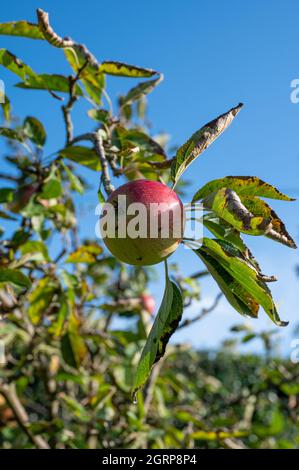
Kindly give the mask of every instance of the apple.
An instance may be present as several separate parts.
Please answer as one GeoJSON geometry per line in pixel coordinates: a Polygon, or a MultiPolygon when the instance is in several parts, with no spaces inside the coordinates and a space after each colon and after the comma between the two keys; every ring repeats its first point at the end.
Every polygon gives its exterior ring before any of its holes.
{"type": "Polygon", "coordinates": [[[159,263],[175,251],[182,239],[184,227],[184,218],[183,205],[176,193],[166,185],[159,182],[143,179],[139,179],[125,184],[114,191],[108,198],[103,208],[100,220],[101,235],[106,246],[117,259],[131,265],[151,265],[159,263]]]}
{"type": "Polygon", "coordinates": [[[153,315],[155,311],[156,305],[154,298],[149,294],[142,294],[141,297],[141,304],[143,309],[151,315],[153,315]]]}

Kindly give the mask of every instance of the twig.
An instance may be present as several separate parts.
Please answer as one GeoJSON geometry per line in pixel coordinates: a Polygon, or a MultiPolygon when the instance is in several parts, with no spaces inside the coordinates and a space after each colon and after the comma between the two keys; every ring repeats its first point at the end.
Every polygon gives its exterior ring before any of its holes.
{"type": "Polygon", "coordinates": [[[112,193],[114,189],[113,185],[112,185],[109,173],[108,161],[107,161],[103,144],[103,138],[102,140],[101,130],[100,130],[95,133],[95,150],[100,159],[102,172],[101,177],[101,181],[103,184],[105,190],[108,195],[112,193]]]}
{"type": "Polygon", "coordinates": [[[37,9],[37,14],[39,26],[43,33],[46,40],[54,46],[61,48],[73,48],[79,51],[89,63],[90,65],[98,71],[99,66],[98,62],[91,52],[87,49],[85,45],[77,43],[70,38],[63,38],[58,35],[53,29],[50,24],[49,19],[49,14],[41,9],[37,9]]]}
{"type": "Polygon", "coordinates": [[[72,145],[78,142],[83,141],[94,141],[94,133],[86,133],[75,137],[70,141],[69,145],[72,145]]]}
{"type": "Polygon", "coordinates": [[[213,303],[210,307],[204,307],[198,315],[193,318],[189,319],[187,319],[178,326],[178,329],[180,329],[190,325],[191,324],[195,323],[195,322],[200,320],[208,314],[212,312],[217,306],[222,296],[222,293],[219,293],[216,297],[213,303]]]}
{"type": "Polygon", "coordinates": [[[38,435],[34,435],[29,428],[30,424],[29,418],[27,413],[25,409],[18,398],[14,384],[0,384],[0,392],[6,400],[13,412],[17,421],[23,430],[31,441],[37,448],[42,449],[48,449],[50,448],[48,444],[42,437],[38,435]]]}

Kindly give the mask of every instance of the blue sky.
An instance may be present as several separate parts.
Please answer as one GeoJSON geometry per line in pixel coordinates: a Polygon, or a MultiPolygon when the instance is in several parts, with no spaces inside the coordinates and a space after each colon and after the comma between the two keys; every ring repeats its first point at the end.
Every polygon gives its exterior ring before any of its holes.
{"type": "MultiPolygon", "coordinates": [[[[141,2],[136,0],[105,2],[92,0],[78,1],[29,1],[4,2],[1,8],[1,22],[24,19],[35,22],[35,8],[40,7],[49,12],[53,26],[63,36],[69,36],[86,44],[99,60],[118,60],[154,68],[164,73],[165,80],[150,96],[150,119],[155,123],[154,132],[164,131],[170,134],[172,144],[181,144],[196,130],[208,121],[242,101],[245,106],[226,133],[197,160],[185,174],[190,183],[185,203],[208,180],[228,175],[257,175],[293,195],[299,194],[298,172],[299,144],[299,105],[290,103],[291,80],[299,77],[298,46],[298,29],[299,3],[291,0],[287,2],[272,0],[244,2],[230,0],[209,2],[191,0],[183,2],[176,0],[141,2]]],[[[297,252],[266,239],[252,238],[248,241],[266,274],[277,274],[280,282],[271,286],[279,306],[282,318],[290,320],[291,326],[281,331],[285,353],[289,352],[289,336],[298,321],[298,307],[297,294],[299,283],[294,271],[298,258],[297,252]]],[[[12,100],[16,114],[23,116],[27,114],[35,115],[45,123],[48,134],[47,152],[51,153],[63,145],[64,137],[59,104],[46,93],[22,90],[12,87],[17,79],[1,68],[0,77],[5,81],[7,94],[12,100]]],[[[39,72],[53,72],[70,73],[61,51],[39,41],[0,37],[1,46],[10,50],[39,72]]],[[[198,347],[205,346],[214,347],[227,335],[229,326],[243,320],[223,300],[216,313],[198,325],[178,334],[176,339],[189,340],[198,347]]],[[[298,213],[299,203],[275,202],[273,206],[285,221],[297,242],[299,232],[298,213]]],[[[83,233],[93,237],[95,221],[92,208],[96,203],[96,196],[91,193],[80,202],[83,211],[87,212],[83,233]]],[[[173,259],[180,262],[184,272],[189,273],[199,269],[198,259],[181,248],[173,259]]],[[[115,96],[134,84],[133,80],[108,77],[108,92],[115,96]]],[[[81,133],[89,128],[90,122],[86,115],[87,106],[79,105],[75,113],[76,132],[81,133]]],[[[217,291],[212,279],[203,281],[202,292],[206,303],[210,302],[217,291]]],[[[261,319],[252,323],[257,330],[271,326],[262,312],[261,319]]],[[[161,289],[157,285],[153,287],[158,299],[161,295],[161,289]]],[[[200,306],[195,306],[189,314],[195,314],[200,306]]]]}

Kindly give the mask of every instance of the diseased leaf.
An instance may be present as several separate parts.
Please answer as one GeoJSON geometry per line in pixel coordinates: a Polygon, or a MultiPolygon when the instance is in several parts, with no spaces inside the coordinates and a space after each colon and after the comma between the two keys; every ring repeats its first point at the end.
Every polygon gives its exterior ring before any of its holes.
{"type": "Polygon", "coordinates": [[[96,259],[98,255],[102,253],[103,249],[99,245],[95,244],[90,244],[88,245],[84,245],[78,248],[77,250],[70,254],[66,261],[68,263],[92,263],[96,262],[96,259]]]}
{"type": "Polygon", "coordinates": [[[41,147],[45,144],[46,138],[46,133],[43,125],[38,119],[34,117],[28,116],[25,120],[23,126],[24,132],[28,138],[38,146],[41,147]]]}
{"type": "Polygon", "coordinates": [[[208,254],[219,262],[219,263],[255,300],[257,302],[261,305],[273,322],[279,326],[285,326],[289,323],[280,320],[275,304],[272,298],[271,293],[266,284],[261,280],[258,272],[250,262],[245,260],[243,255],[234,247],[226,242],[219,240],[211,240],[207,238],[204,238],[201,250],[208,254]]]}
{"type": "Polygon", "coordinates": [[[210,255],[201,249],[193,250],[200,258],[206,266],[210,273],[217,283],[228,301],[236,311],[242,315],[255,318],[258,318],[259,305],[256,301],[239,282],[237,282],[231,274],[221,266],[219,262],[210,255]]]}
{"type": "Polygon", "coordinates": [[[126,77],[139,78],[145,78],[150,77],[158,73],[157,71],[150,69],[115,61],[103,61],[100,66],[100,71],[106,74],[126,77]]]}
{"type": "Polygon", "coordinates": [[[19,77],[24,81],[30,77],[35,75],[35,74],[32,69],[13,54],[5,49],[0,49],[0,64],[15,74],[19,77]]]}
{"type": "Polygon", "coordinates": [[[87,167],[98,172],[101,168],[100,161],[98,156],[94,150],[90,148],[81,146],[69,146],[59,152],[60,155],[73,161],[77,163],[87,167]]]}
{"type": "Polygon", "coordinates": [[[20,36],[32,39],[39,39],[43,40],[44,37],[37,24],[33,24],[26,21],[22,20],[20,21],[16,21],[4,23],[0,24],[0,35],[20,36]]]}
{"type": "Polygon", "coordinates": [[[251,235],[264,235],[272,228],[271,223],[271,218],[260,215],[258,216],[253,215],[242,203],[237,193],[228,188],[223,188],[210,194],[202,200],[204,208],[212,211],[239,231],[251,235]]]}
{"type": "Polygon", "coordinates": [[[175,185],[181,176],[186,169],[193,161],[197,157],[210,145],[216,140],[219,136],[231,123],[234,118],[238,113],[243,105],[240,103],[239,105],[231,109],[208,123],[192,135],[190,139],[182,146],[178,150],[171,167],[171,176],[175,185]]]}
{"type": "Polygon", "coordinates": [[[166,284],[163,299],[159,310],[141,355],[136,374],[133,393],[134,394],[143,386],[149,377],[153,365],[164,355],[166,346],[169,340],[169,339],[176,329],[181,319],[183,308],[183,304],[181,292],[175,283],[169,280],[167,273],[166,276],[166,284]]]}
{"type": "Polygon", "coordinates": [[[147,81],[139,84],[135,87],[130,90],[127,95],[123,98],[122,102],[122,106],[124,106],[130,104],[135,101],[139,99],[143,96],[148,94],[153,91],[156,86],[163,80],[163,75],[160,75],[159,77],[154,80],[147,81]]]}
{"type": "Polygon", "coordinates": [[[29,278],[20,271],[13,269],[5,268],[1,268],[0,271],[0,282],[8,282],[27,289],[31,287],[31,282],[29,278]]]}
{"type": "Polygon", "coordinates": [[[242,196],[242,202],[247,208],[250,211],[256,216],[260,216],[270,218],[272,227],[267,233],[266,236],[287,246],[292,248],[296,248],[296,243],[289,234],[286,229],[285,225],[278,216],[275,212],[266,202],[262,200],[257,197],[251,196],[242,196]]]}
{"type": "Polygon", "coordinates": [[[279,191],[278,189],[255,176],[229,176],[211,181],[205,185],[197,192],[193,198],[193,202],[203,199],[211,193],[222,188],[228,188],[236,192],[240,196],[257,196],[267,198],[289,201],[295,200],[279,191]]]}

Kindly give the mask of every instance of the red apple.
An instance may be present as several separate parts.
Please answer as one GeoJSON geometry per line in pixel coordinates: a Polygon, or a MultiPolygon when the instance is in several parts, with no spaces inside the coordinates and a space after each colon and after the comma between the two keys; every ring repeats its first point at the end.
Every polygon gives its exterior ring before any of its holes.
{"type": "Polygon", "coordinates": [[[182,238],[184,226],[184,220],[183,205],[175,192],[167,186],[159,182],[141,179],[124,184],[113,192],[109,197],[103,208],[100,222],[102,238],[107,247],[113,255],[121,261],[133,265],[152,265],[160,262],[165,259],[176,250],[182,238]]]}

